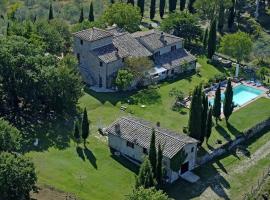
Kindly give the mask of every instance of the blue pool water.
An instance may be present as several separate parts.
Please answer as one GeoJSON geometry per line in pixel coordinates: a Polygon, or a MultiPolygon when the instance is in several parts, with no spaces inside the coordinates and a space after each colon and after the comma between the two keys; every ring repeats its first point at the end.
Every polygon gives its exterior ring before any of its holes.
{"type": "MultiPolygon", "coordinates": [[[[246,103],[250,101],[260,95],[264,93],[263,91],[258,89],[254,88],[244,85],[240,85],[233,88],[233,101],[237,106],[241,106],[246,103]]],[[[209,102],[212,106],[214,102],[214,101],[213,97],[212,99],[209,100],[209,102]]],[[[225,94],[223,92],[221,96],[223,102],[225,94]]]]}

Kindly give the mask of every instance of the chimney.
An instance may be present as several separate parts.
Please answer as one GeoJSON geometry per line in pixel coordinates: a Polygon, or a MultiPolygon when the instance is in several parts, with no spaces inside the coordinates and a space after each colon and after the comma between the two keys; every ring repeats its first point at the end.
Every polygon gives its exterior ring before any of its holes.
{"type": "Polygon", "coordinates": [[[159,120],[156,124],[157,127],[160,127],[160,123],[159,120]]]}
{"type": "Polygon", "coordinates": [[[115,132],[118,134],[122,133],[121,132],[120,128],[120,124],[118,123],[116,123],[115,126],[115,132]]]}
{"type": "Polygon", "coordinates": [[[118,48],[114,47],[116,48],[115,55],[119,60],[120,57],[118,48]]]}
{"type": "Polygon", "coordinates": [[[165,41],[165,37],[163,32],[161,32],[160,39],[161,42],[166,44],[168,42],[165,41]]]}

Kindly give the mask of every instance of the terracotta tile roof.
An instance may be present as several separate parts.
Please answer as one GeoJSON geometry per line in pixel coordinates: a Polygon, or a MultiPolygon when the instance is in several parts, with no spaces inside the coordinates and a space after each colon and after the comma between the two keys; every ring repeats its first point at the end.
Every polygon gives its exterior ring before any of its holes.
{"type": "Polygon", "coordinates": [[[169,52],[161,55],[155,58],[155,64],[163,67],[167,69],[171,69],[180,65],[184,63],[185,62],[189,63],[189,62],[197,60],[195,59],[197,58],[186,51],[186,50],[181,48],[174,51],[169,52]]]}
{"type": "Polygon", "coordinates": [[[172,35],[156,30],[152,29],[154,30],[136,32],[132,34],[134,38],[135,37],[136,38],[148,48],[152,51],[152,52],[156,50],[167,46],[178,42],[182,41],[182,39],[173,35],[172,35]]]}
{"type": "Polygon", "coordinates": [[[81,31],[74,33],[73,34],[74,36],[79,38],[83,40],[90,41],[94,41],[104,38],[108,37],[112,37],[114,35],[108,31],[97,28],[92,28],[90,29],[89,29],[81,31]]]}
{"type": "Polygon", "coordinates": [[[187,144],[193,143],[197,143],[198,141],[184,134],[180,134],[166,129],[155,126],[150,122],[140,119],[133,117],[122,117],[110,125],[106,130],[107,134],[112,134],[120,137],[128,141],[135,143],[140,146],[149,149],[152,132],[152,128],[155,128],[156,132],[156,148],[160,142],[163,147],[163,155],[169,158],[171,158],[183,148],[187,144]],[[117,128],[114,128],[118,125],[121,131],[117,131],[117,128]]]}

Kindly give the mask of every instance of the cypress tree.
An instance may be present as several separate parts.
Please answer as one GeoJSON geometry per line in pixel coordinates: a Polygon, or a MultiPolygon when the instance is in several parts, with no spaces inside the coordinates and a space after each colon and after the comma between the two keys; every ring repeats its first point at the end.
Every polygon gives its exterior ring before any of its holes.
{"type": "Polygon", "coordinates": [[[188,9],[190,13],[194,13],[194,9],[193,5],[195,1],[196,0],[189,0],[188,7],[188,9]]]}
{"type": "Polygon", "coordinates": [[[169,0],[169,12],[174,12],[176,9],[177,0],[169,0]]]}
{"type": "Polygon", "coordinates": [[[205,51],[207,49],[208,35],[208,29],[207,27],[204,33],[203,40],[203,47],[205,51]]]}
{"type": "Polygon", "coordinates": [[[141,186],[145,188],[149,188],[155,186],[155,182],[152,170],[151,164],[148,158],[147,157],[143,160],[145,161],[141,164],[138,176],[136,178],[135,188],[139,188],[141,186]]]}
{"type": "Polygon", "coordinates": [[[165,8],[166,0],[160,0],[159,10],[160,14],[160,17],[163,18],[165,10],[165,8]]]}
{"type": "Polygon", "coordinates": [[[74,131],[74,137],[76,141],[77,145],[78,145],[81,135],[80,137],[79,125],[77,121],[75,124],[74,131]]]}
{"type": "Polygon", "coordinates": [[[224,104],[223,111],[226,121],[227,123],[228,121],[228,120],[232,113],[234,108],[233,97],[233,89],[231,84],[231,80],[229,78],[227,85],[227,87],[225,93],[224,104]]]}
{"type": "Polygon", "coordinates": [[[129,3],[133,5],[134,7],[134,0],[127,0],[127,3],[129,3]]]}
{"type": "Polygon", "coordinates": [[[7,23],[6,35],[9,36],[10,36],[10,22],[7,23]]]}
{"type": "Polygon", "coordinates": [[[224,4],[223,0],[220,2],[219,14],[218,19],[218,29],[220,33],[222,33],[224,24],[224,17],[225,13],[224,13],[225,11],[224,4]]]}
{"type": "Polygon", "coordinates": [[[162,176],[163,178],[162,169],[162,160],[163,156],[162,155],[162,151],[160,143],[159,142],[158,149],[157,161],[156,174],[156,179],[159,186],[159,188],[162,184],[162,176]]]}
{"type": "Polygon", "coordinates": [[[216,31],[216,19],[213,19],[213,22],[212,20],[209,33],[208,42],[208,58],[210,58],[211,59],[214,54],[216,50],[216,36],[217,38],[216,31]]]}
{"type": "Polygon", "coordinates": [[[235,13],[235,0],[232,0],[232,6],[229,10],[228,21],[228,28],[231,29],[234,23],[235,13]]]}
{"type": "Polygon", "coordinates": [[[183,11],[185,9],[186,1],[187,0],[180,0],[180,11],[183,11]]]}
{"type": "Polygon", "coordinates": [[[156,0],[151,0],[150,9],[150,19],[153,20],[155,16],[156,8],[156,0]]]}
{"type": "Polygon", "coordinates": [[[149,155],[149,161],[150,161],[154,176],[155,178],[156,176],[156,166],[157,158],[156,153],[155,138],[155,131],[153,128],[152,133],[150,144],[149,155]]]}
{"type": "Polygon", "coordinates": [[[141,15],[143,18],[144,14],[144,8],[145,0],[139,0],[137,1],[137,5],[140,9],[141,15]]]}
{"type": "Polygon", "coordinates": [[[201,144],[203,143],[206,133],[207,116],[208,112],[208,98],[203,92],[202,99],[202,115],[201,134],[200,140],[201,144]]]}
{"type": "Polygon", "coordinates": [[[83,8],[82,6],[80,14],[79,23],[82,23],[84,19],[84,13],[83,8]]]}
{"type": "Polygon", "coordinates": [[[86,139],[88,138],[89,134],[89,124],[88,117],[87,113],[86,108],[84,110],[82,123],[81,127],[82,131],[81,130],[82,134],[82,137],[84,141],[84,146],[86,146],[86,139]]]}
{"type": "Polygon", "coordinates": [[[90,5],[89,14],[88,20],[91,22],[93,22],[95,20],[94,17],[94,13],[93,4],[91,1],[90,5]]]}
{"type": "Polygon", "coordinates": [[[221,94],[220,83],[215,93],[214,103],[213,108],[213,116],[214,116],[216,120],[216,124],[218,123],[218,119],[220,119],[221,111],[221,94]]]}
{"type": "Polygon", "coordinates": [[[207,118],[206,131],[206,141],[208,144],[208,141],[211,135],[213,122],[212,121],[212,108],[211,106],[208,112],[207,118]]]}
{"type": "Polygon", "coordinates": [[[189,136],[190,136],[198,140],[200,140],[201,132],[202,132],[201,127],[202,119],[201,121],[202,113],[202,93],[201,84],[194,89],[191,102],[189,119],[188,128],[189,136]]]}
{"type": "Polygon", "coordinates": [[[49,9],[49,18],[48,16],[49,21],[53,19],[54,18],[53,11],[52,4],[51,2],[49,9]]]}

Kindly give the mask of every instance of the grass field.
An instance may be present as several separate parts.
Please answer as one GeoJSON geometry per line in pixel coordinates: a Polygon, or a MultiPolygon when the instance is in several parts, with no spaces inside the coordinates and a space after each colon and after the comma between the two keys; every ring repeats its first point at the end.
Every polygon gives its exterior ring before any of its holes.
{"type": "MultiPolygon", "coordinates": [[[[148,105],[144,108],[139,105],[129,105],[126,103],[132,93],[114,93],[104,94],[87,91],[83,97],[79,100],[79,106],[87,109],[91,124],[90,128],[92,134],[89,140],[88,149],[81,148],[77,148],[72,139],[72,120],[62,121],[56,121],[48,125],[44,125],[46,129],[40,127],[37,132],[37,135],[44,135],[40,139],[40,148],[35,150],[30,151],[27,155],[32,157],[36,166],[40,185],[49,185],[65,192],[73,193],[83,200],[94,199],[124,199],[125,195],[132,191],[134,183],[134,176],[138,169],[132,164],[124,160],[117,157],[112,157],[108,148],[106,138],[97,134],[98,127],[105,127],[122,115],[128,115],[128,113],[120,110],[120,105],[127,105],[129,110],[133,111],[134,115],[151,121],[155,123],[160,120],[162,126],[168,128],[181,132],[183,127],[187,125],[188,117],[188,110],[184,109],[181,113],[172,111],[171,107],[174,101],[174,97],[169,97],[169,91],[173,88],[182,90],[186,95],[193,89],[195,85],[207,80],[217,74],[227,72],[207,64],[205,57],[198,58],[200,65],[201,76],[194,75],[186,77],[177,81],[160,84],[158,91],[161,97],[156,103],[148,105]]],[[[231,139],[245,129],[270,116],[270,99],[261,98],[247,106],[234,113],[230,120],[230,126],[226,127],[224,121],[220,122],[220,126],[214,128],[213,133],[210,139],[210,145],[214,146],[216,139],[220,139],[224,141],[231,139]]],[[[203,180],[207,178],[207,174],[212,176],[212,173],[219,173],[212,164],[196,172],[201,176],[203,180]]],[[[181,183],[178,184],[169,191],[170,195],[179,198],[179,192],[184,192],[186,200],[190,198],[191,191],[180,190],[181,183]]],[[[201,193],[195,193],[192,197],[198,197],[201,193]]],[[[228,160],[233,159],[233,157],[229,157],[228,160]]],[[[226,160],[220,162],[230,162],[226,160]]]]}

